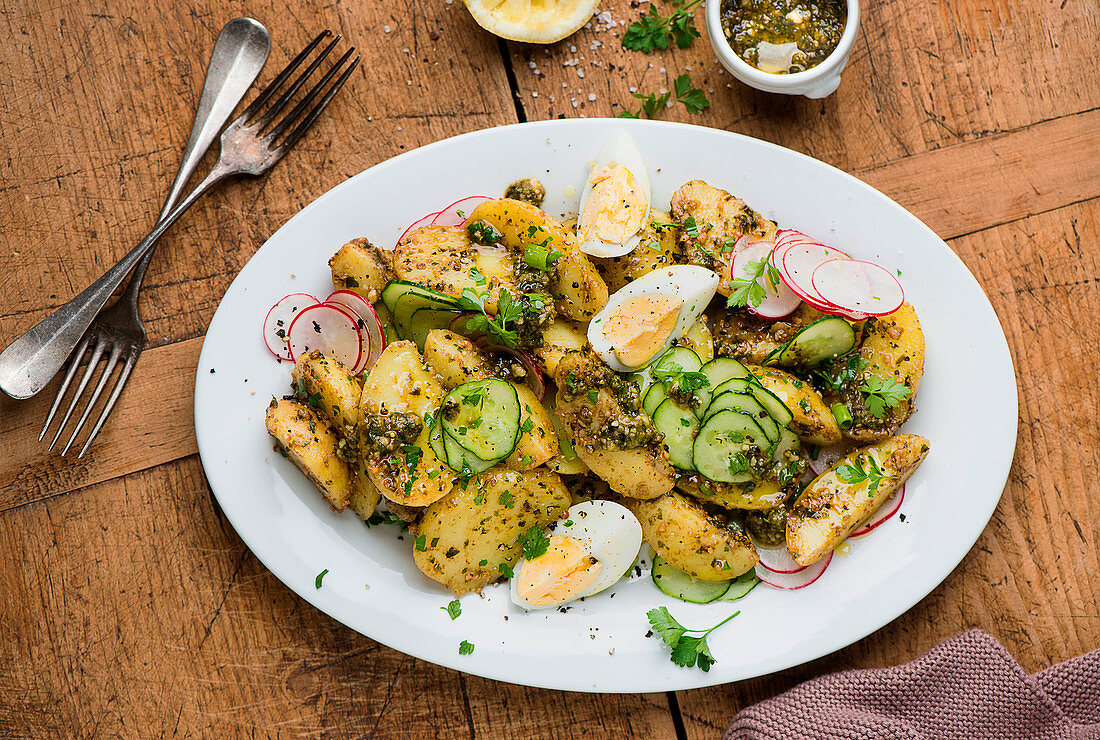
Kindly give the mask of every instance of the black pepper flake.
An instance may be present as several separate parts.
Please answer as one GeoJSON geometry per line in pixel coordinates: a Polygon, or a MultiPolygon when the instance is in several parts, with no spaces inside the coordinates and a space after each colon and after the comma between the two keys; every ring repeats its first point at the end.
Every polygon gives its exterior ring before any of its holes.
{"type": "Polygon", "coordinates": [[[904,523],[906,520],[906,516],[903,512],[902,514],[899,514],[899,520],[904,523]]]}
{"type": "Polygon", "coordinates": [[[215,370],[216,369],[212,368],[209,370],[210,374],[215,374],[215,370]]]}

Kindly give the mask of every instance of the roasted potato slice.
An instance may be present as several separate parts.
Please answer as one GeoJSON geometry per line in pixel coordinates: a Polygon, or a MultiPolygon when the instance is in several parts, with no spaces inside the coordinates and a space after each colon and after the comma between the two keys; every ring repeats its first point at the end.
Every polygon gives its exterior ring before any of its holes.
{"type": "Polygon", "coordinates": [[[702,506],[673,491],[652,500],[639,500],[623,499],[622,503],[633,512],[641,524],[644,539],[673,566],[699,579],[707,581],[720,581],[735,578],[753,568],[759,561],[759,557],[750,539],[741,529],[731,526],[708,514],[702,506]]]}
{"type": "Polygon", "coordinates": [[[424,574],[458,594],[479,589],[502,576],[501,564],[513,565],[523,552],[518,537],[532,525],[547,526],[572,504],[570,494],[557,475],[544,469],[523,472],[498,467],[473,478],[465,488],[456,487],[449,496],[426,507],[414,534],[413,559],[424,574]]]}
{"type": "Polygon", "coordinates": [[[299,356],[292,371],[292,380],[296,385],[300,382],[307,395],[318,397],[316,405],[321,415],[343,436],[353,436],[359,417],[360,385],[348,372],[346,366],[317,349],[299,356]]]}
{"type": "Polygon", "coordinates": [[[698,500],[715,504],[729,510],[768,510],[784,502],[788,496],[788,492],[782,489],[780,482],[773,480],[764,480],[754,485],[725,483],[710,481],[696,473],[680,476],[676,488],[698,500]]]}
{"type": "Polygon", "coordinates": [[[678,242],[679,230],[668,213],[653,210],[640,235],[641,242],[636,248],[626,255],[610,258],[590,258],[604,279],[612,293],[623,287],[628,283],[641,277],[656,269],[682,263],[684,254],[678,242]]]}
{"type": "Polygon", "coordinates": [[[884,439],[894,433],[913,413],[916,394],[923,374],[925,349],[923,332],[915,310],[905,302],[897,311],[886,316],[868,319],[863,341],[859,348],[858,357],[862,368],[840,393],[840,399],[848,408],[853,418],[852,426],[844,432],[845,436],[857,441],[866,442],[884,439]],[[868,396],[861,390],[872,375],[881,380],[899,384],[909,391],[907,396],[899,401],[896,406],[886,406],[882,411],[882,418],[877,418],[867,406],[868,396]]]}
{"type": "Polygon", "coordinates": [[[555,373],[557,366],[561,359],[566,353],[583,350],[587,343],[586,326],[582,324],[559,317],[548,325],[543,334],[543,345],[532,352],[544,371],[551,376],[555,373]]]}
{"type": "MultiPolygon", "coordinates": [[[[672,219],[680,226],[679,238],[687,263],[705,267],[728,276],[733,244],[742,236],[747,235],[759,240],[775,241],[776,225],[752,209],[742,200],[725,191],[697,179],[683,184],[670,199],[672,219]]],[[[728,280],[722,280],[717,291],[723,295],[729,295],[730,290],[728,280]]]]}
{"type": "Polygon", "coordinates": [[[502,235],[501,244],[515,255],[523,255],[526,246],[532,244],[545,245],[549,250],[561,252],[562,256],[554,263],[557,270],[555,280],[551,282],[550,292],[563,297],[557,303],[558,312],[572,320],[587,321],[607,303],[608,287],[590,260],[579,248],[575,236],[549,215],[531,204],[505,198],[482,202],[473,210],[467,220],[471,223],[482,221],[492,226],[502,235]]]}
{"type": "Polygon", "coordinates": [[[436,457],[429,444],[429,425],[424,422],[425,416],[435,415],[444,394],[439,382],[426,367],[414,343],[410,341],[401,341],[389,345],[366,376],[360,401],[359,447],[361,456],[366,462],[371,480],[387,499],[409,506],[425,506],[447,495],[458,480],[452,470],[436,457]],[[420,428],[410,446],[417,448],[419,453],[411,456],[379,431],[391,429],[397,421],[405,430],[420,428]],[[414,457],[415,461],[410,470],[410,462],[414,457]]]}
{"type": "Polygon", "coordinates": [[[332,274],[332,282],[336,290],[348,290],[358,294],[371,303],[377,302],[380,298],[382,287],[395,276],[390,263],[390,254],[373,245],[366,238],[356,238],[341,247],[329,261],[332,274]]]}
{"type": "Polygon", "coordinates": [[[764,387],[778,397],[792,412],[793,418],[790,427],[803,442],[820,446],[827,446],[839,443],[842,438],[841,431],[833,414],[820,395],[810,384],[782,370],[775,368],[748,365],[748,369],[753,373],[764,387]]]}
{"type": "Polygon", "coordinates": [[[501,286],[511,288],[510,275],[494,264],[495,272],[491,279],[481,285],[471,271],[473,267],[489,266],[491,258],[484,258],[479,266],[480,251],[471,243],[466,231],[460,228],[428,225],[411,232],[395,247],[393,262],[394,271],[399,279],[420,284],[432,289],[458,298],[464,289],[472,289],[479,293],[487,291],[486,306],[489,311],[495,312],[501,286]]]}
{"type": "Polygon", "coordinates": [[[365,521],[371,517],[381,500],[381,493],[370,479],[366,465],[361,465],[353,472],[351,491],[348,506],[365,521]]]}
{"type": "Polygon", "coordinates": [[[793,558],[801,565],[810,565],[824,556],[871,516],[919,466],[929,451],[929,440],[915,435],[899,435],[854,451],[839,460],[811,482],[794,503],[787,516],[787,546],[793,558]],[[871,488],[873,478],[847,483],[838,473],[838,468],[856,464],[866,471],[872,471],[871,458],[884,475],[873,492],[871,488]]]}
{"type": "MultiPolygon", "coordinates": [[[[453,332],[438,329],[429,332],[425,344],[424,356],[429,366],[442,380],[443,386],[448,390],[469,381],[495,376],[485,356],[466,338],[453,332]]],[[[516,390],[520,406],[520,417],[521,433],[515,449],[505,462],[508,466],[518,470],[532,469],[549,461],[558,452],[556,435],[553,429],[551,420],[545,408],[526,383],[512,383],[516,390]]]]}
{"type": "Polygon", "coordinates": [[[287,458],[307,476],[335,509],[341,510],[348,505],[352,490],[351,476],[347,462],[337,455],[338,437],[325,421],[307,405],[292,399],[271,400],[266,410],[265,423],[268,433],[275,439],[275,449],[287,458]]]}
{"type": "Polygon", "coordinates": [[[672,343],[677,346],[682,346],[692,349],[699,357],[703,364],[715,358],[714,339],[710,329],[708,317],[703,313],[688,329],[683,336],[672,343]]]}
{"type": "Polygon", "coordinates": [[[609,388],[600,384],[600,378],[609,370],[597,359],[584,353],[571,353],[562,358],[555,375],[558,391],[555,403],[558,416],[569,436],[575,452],[591,471],[608,483],[613,491],[622,495],[638,498],[655,498],[673,489],[677,478],[664,444],[656,441],[630,449],[614,449],[602,439],[599,430],[612,428],[625,431],[635,427],[644,432],[643,426],[653,424],[645,412],[627,410],[609,388]],[[579,383],[596,394],[594,401],[587,392],[574,394],[570,386],[579,383]]]}

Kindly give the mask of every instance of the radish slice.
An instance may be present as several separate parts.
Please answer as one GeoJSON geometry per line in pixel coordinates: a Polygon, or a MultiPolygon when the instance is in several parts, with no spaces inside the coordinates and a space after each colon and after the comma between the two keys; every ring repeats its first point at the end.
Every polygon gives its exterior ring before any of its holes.
{"type": "Polygon", "coordinates": [[[905,485],[903,484],[890,500],[886,502],[862,525],[850,533],[849,537],[858,537],[866,535],[894,516],[900,510],[905,494],[905,485]]]}
{"type": "Polygon", "coordinates": [[[289,360],[293,359],[287,344],[287,336],[289,328],[295,316],[305,308],[321,303],[311,295],[303,293],[292,293],[282,298],[269,309],[264,321],[263,336],[265,344],[271,353],[279,359],[289,360]]]}
{"type": "Polygon", "coordinates": [[[378,357],[385,348],[386,344],[381,322],[372,304],[360,295],[354,291],[340,290],[333,293],[325,300],[325,304],[332,304],[349,310],[357,320],[357,326],[362,336],[364,350],[359,365],[351,369],[352,375],[358,375],[374,364],[378,357]]]}
{"type": "Polygon", "coordinates": [[[351,369],[357,367],[362,357],[363,343],[357,324],[357,319],[347,310],[339,306],[328,304],[316,304],[300,311],[291,323],[288,333],[290,352],[294,359],[307,352],[314,350],[319,350],[351,369]]]}
{"type": "Polygon", "coordinates": [[[434,212],[427,215],[416,221],[405,230],[398,239],[396,243],[400,244],[408,234],[422,227],[433,224],[434,220],[439,214],[439,212],[434,212]]]}
{"type": "Polygon", "coordinates": [[[813,271],[810,282],[814,292],[829,303],[850,312],[877,316],[889,314],[897,310],[904,301],[904,292],[899,282],[889,270],[871,262],[843,259],[834,259],[817,266],[813,271]]]}
{"type": "MultiPolygon", "coordinates": [[[[750,301],[746,304],[746,308],[750,313],[769,319],[779,319],[792,313],[801,302],[801,298],[783,283],[773,284],[766,272],[764,276],[756,279],[757,284],[764,288],[765,296],[757,306],[750,301]]],[[[755,242],[735,252],[731,261],[730,274],[731,280],[749,280],[754,273],[749,265],[770,259],[774,246],[768,242],[755,242]]]]}
{"type": "Polygon", "coordinates": [[[812,274],[817,267],[828,261],[842,260],[846,258],[842,253],[820,244],[807,243],[793,245],[784,252],[782,259],[781,274],[791,289],[812,304],[828,307],[834,306],[813,289],[812,274]]]}
{"type": "Polygon", "coordinates": [[[774,574],[791,575],[805,570],[808,566],[801,566],[796,563],[785,546],[781,547],[766,547],[756,546],[760,559],[759,566],[774,574]]]}
{"type": "Polygon", "coordinates": [[[478,203],[493,199],[487,196],[469,196],[451,204],[437,214],[431,224],[441,226],[462,226],[473,209],[478,203]]]}
{"type": "Polygon", "coordinates": [[[812,584],[823,574],[834,556],[831,550],[826,557],[797,572],[788,574],[772,572],[758,565],[755,572],[762,582],[777,588],[788,590],[795,590],[803,588],[812,584]]]}

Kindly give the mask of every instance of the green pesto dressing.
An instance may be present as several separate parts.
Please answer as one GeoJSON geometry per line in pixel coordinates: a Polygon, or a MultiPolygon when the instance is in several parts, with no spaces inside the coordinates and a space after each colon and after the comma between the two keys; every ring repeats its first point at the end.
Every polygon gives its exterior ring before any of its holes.
{"type": "Polygon", "coordinates": [[[819,64],[837,47],[844,30],[847,11],[845,0],[721,0],[721,24],[727,40],[734,51],[747,63],[766,72],[781,74],[803,72],[819,64]]]}

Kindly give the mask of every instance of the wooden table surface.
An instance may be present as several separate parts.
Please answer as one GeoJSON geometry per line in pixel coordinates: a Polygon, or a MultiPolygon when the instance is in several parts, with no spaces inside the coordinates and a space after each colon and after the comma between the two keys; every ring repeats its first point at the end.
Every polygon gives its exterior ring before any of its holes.
{"type": "MultiPolygon", "coordinates": [[[[858,40],[839,92],[821,101],[765,95],[738,84],[718,66],[704,36],[689,49],[646,55],[620,47],[625,23],[642,12],[627,0],[604,0],[610,17],[547,49],[504,43],[478,29],[458,0],[177,2],[0,0],[0,347],[94,280],[148,231],[178,164],[215,34],[233,16],[249,14],[266,24],[274,41],[265,81],[322,26],[342,32],[362,49],[363,65],[302,145],[264,179],[231,182],[202,201],[168,232],[152,264],[141,303],[150,343],[119,406],[89,457],[61,459],[35,439],[56,386],[27,402],[0,402],[0,735],[39,737],[343,735],[385,737],[716,738],[736,710],[824,672],[905,662],[958,631],[978,626],[994,634],[1029,671],[1100,646],[1100,385],[1095,367],[1100,351],[1100,75],[1093,59],[1100,9],[1094,0],[869,0],[858,40]],[[256,249],[294,213],[342,180],[393,155],[462,132],[525,120],[613,115],[636,104],[628,89],[659,90],[686,70],[711,100],[710,110],[695,116],[677,105],[658,115],[756,136],[806,153],[861,177],[912,211],[946,240],[979,279],[999,315],[1013,353],[1021,398],[1017,450],[1008,486],[985,533],[955,572],[922,602],[882,630],[832,655],[780,674],[714,688],[665,694],[596,696],[515,687],[443,669],[380,646],[305,604],[263,567],[238,538],[211,495],[197,457],[192,412],[194,374],[203,333],[224,290],[256,249]]],[[[959,419],[981,437],[980,419],[959,419]]]]}

